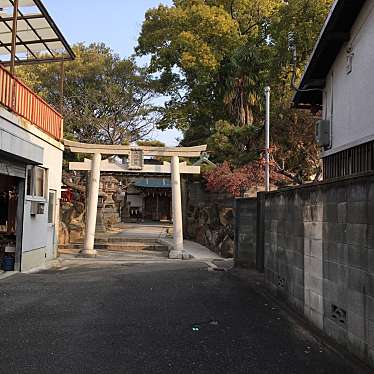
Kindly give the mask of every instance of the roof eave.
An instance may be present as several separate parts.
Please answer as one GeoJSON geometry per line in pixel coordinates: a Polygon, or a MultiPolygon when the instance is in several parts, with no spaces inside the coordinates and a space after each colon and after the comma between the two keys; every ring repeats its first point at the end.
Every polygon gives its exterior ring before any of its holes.
{"type": "Polygon", "coordinates": [[[308,105],[312,106],[322,106],[322,94],[315,94],[319,91],[301,91],[307,88],[315,88],[322,91],[325,87],[324,83],[316,84],[312,83],[316,81],[324,82],[329,71],[344,44],[350,40],[350,31],[366,0],[336,0],[332,7],[323,27],[305,70],[298,90],[294,96],[293,101],[295,107],[308,105]]]}

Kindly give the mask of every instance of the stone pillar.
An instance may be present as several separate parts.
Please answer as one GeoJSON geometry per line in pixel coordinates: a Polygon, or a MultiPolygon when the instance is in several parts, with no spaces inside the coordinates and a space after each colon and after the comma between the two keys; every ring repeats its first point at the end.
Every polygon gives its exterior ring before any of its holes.
{"type": "Polygon", "coordinates": [[[97,210],[100,178],[101,158],[101,153],[95,153],[92,158],[91,167],[90,179],[89,184],[89,192],[86,210],[86,223],[84,245],[84,250],[82,251],[82,255],[89,256],[96,256],[96,250],[94,250],[95,231],[96,225],[97,210]]]}
{"type": "Polygon", "coordinates": [[[181,187],[182,207],[182,217],[183,229],[184,235],[188,234],[187,223],[188,203],[188,191],[187,187],[188,183],[187,176],[185,175],[181,175],[181,187]]]}
{"type": "Polygon", "coordinates": [[[178,259],[183,259],[183,233],[182,214],[181,191],[180,177],[179,162],[179,156],[173,156],[171,163],[171,173],[172,195],[172,204],[173,226],[173,250],[169,254],[169,258],[178,259]]]}

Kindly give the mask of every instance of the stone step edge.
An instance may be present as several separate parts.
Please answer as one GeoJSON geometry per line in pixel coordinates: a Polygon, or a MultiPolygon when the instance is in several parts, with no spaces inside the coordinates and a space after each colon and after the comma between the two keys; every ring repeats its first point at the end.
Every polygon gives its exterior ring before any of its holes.
{"type": "MultiPolygon", "coordinates": [[[[160,239],[163,239],[161,238],[143,238],[139,237],[139,238],[134,237],[132,238],[116,237],[112,237],[110,238],[95,238],[95,244],[110,243],[116,243],[120,242],[127,243],[134,243],[132,242],[139,243],[153,243],[160,244],[160,239]]],[[[84,239],[79,239],[71,243],[69,244],[82,244],[84,241],[84,239]]]]}
{"type": "MultiPolygon", "coordinates": [[[[169,247],[163,244],[143,244],[141,243],[137,244],[133,243],[123,244],[101,244],[95,243],[95,248],[98,249],[109,249],[113,248],[113,250],[123,249],[127,249],[130,250],[133,248],[136,250],[144,250],[151,249],[155,251],[167,251],[169,247]]],[[[83,243],[81,244],[60,244],[57,249],[83,249],[83,243]]]]}
{"type": "MultiPolygon", "coordinates": [[[[163,257],[168,257],[168,251],[161,251],[139,250],[105,250],[97,248],[94,249],[99,253],[102,252],[124,253],[128,253],[135,254],[146,257],[146,256],[163,257]]],[[[64,249],[59,249],[58,252],[60,255],[63,254],[79,254],[79,253],[81,249],[71,248],[66,248],[64,249]]]]}

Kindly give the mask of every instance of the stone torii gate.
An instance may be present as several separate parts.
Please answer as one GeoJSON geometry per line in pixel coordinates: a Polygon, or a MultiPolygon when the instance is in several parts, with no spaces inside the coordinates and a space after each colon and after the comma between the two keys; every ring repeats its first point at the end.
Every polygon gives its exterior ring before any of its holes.
{"type": "Polygon", "coordinates": [[[179,259],[183,259],[183,235],[182,212],[180,174],[200,174],[200,166],[189,166],[184,162],[180,163],[178,158],[196,158],[200,157],[202,153],[206,151],[207,145],[191,147],[164,147],[142,146],[105,145],[81,143],[65,140],[64,144],[72,153],[92,154],[92,160],[85,159],[85,162],[73,162],[69,163],[69,170],[90,171],[89,188],[89,193],[86,211],[86,223],[83,255],[88,256],[96,256],[96,251],[94,247],[95,234],[99,188],[100,176],[100,171],[105,171],[133,173],[152,173],[171,174],[172,196],[173,238],[173,249],[169,254],[169,258],[179,259]],[[171,163],[165,162],[161,165],[144,165],[144,156],[152,156],[171,157],[171,163]],[[102,160],[102,155],[119,156],[128,156],[128,162],[123,164],[113,161],[107,160],[102,160]]]}

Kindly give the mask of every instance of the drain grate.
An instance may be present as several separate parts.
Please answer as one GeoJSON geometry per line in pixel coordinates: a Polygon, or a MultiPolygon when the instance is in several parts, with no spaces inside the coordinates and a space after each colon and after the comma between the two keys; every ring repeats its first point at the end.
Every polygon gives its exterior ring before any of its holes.
{"type": "Polygon", "coordinates": [[[278,288],[284,289],[286,285],[286,279],[282,277],[278,276],[278,288]]]}
{"type": "Polygon", "coordinates": [[[339,323],[339,324],[346,325],[347,321],[347,311],[333,304],[331,306],[331,318],[335,321],[339,323]]]}

